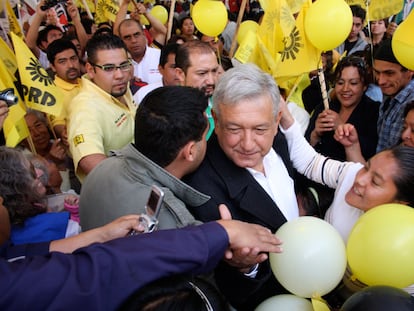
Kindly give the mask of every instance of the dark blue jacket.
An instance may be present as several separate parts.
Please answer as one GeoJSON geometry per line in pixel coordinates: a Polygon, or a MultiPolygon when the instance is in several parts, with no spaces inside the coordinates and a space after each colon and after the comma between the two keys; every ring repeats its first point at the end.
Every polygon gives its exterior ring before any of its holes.
{"type": "Polygon", "coordinates": [[[71,254],[66,254],[54,252],[46,256],[35,256],[13,262],[8,262],[4,259],[0,259],[0,310],[68,310],[72,311],[83,310],[115,310],[130,295],[138,289],[154,280],[174,274],[190,273],[195,275],[209,272],[217,265],[229,243],[228,236],[223,227],[214,222],[197,226],[176,230],[162,230],[151,233],[122,238],[101,244],[95,244],[78,250],[71,254]]]}

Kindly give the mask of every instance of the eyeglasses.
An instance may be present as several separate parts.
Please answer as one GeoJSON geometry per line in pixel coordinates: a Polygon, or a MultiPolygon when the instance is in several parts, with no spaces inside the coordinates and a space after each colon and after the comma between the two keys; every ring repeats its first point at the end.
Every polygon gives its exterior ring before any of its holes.
{"type": "Polygon", "coordinates": [[[118,68],[119,69],[124,72],[130,71],[131,65],[132,67],[132,63],[129,59],[128,61],[124,62],[117,66],[118,65],[113,64],[97,65],[99,64],[90,63],[92,66],[97,67],[104,71],[104,72],[111,73],[115,72],[118,68]]]}

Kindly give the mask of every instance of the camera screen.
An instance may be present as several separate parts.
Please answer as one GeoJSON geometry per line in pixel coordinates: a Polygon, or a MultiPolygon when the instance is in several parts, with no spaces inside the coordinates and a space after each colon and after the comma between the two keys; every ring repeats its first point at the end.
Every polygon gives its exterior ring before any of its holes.
{"type": "Polygon", "coordinates": [[[147,207],[147,212],[149,216],[154,216],[156,212],[157,205],[159,200],[159,196],[155,191],[151,191],[150,196],[148,200],[147,207]]]}

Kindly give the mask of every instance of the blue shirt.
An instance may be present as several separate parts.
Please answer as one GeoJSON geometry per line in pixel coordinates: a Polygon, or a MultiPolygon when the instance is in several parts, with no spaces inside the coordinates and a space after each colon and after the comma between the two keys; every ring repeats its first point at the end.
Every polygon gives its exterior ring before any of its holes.
{"type": "Polygon", "coordinates": [[[378,136],[377,153],[383,150],[398,144],[401,138],[401,134],[403,125],[403,115],[405,107],[407,103],[414,100],[414,80],[411,80],[395,97],[390,99],[385,98],[385,100],[380,106],[379,117],[377,123],[378,136]],[[385,110],[384,106],[388,99],[389,101],[389,105],[385,110]]]}

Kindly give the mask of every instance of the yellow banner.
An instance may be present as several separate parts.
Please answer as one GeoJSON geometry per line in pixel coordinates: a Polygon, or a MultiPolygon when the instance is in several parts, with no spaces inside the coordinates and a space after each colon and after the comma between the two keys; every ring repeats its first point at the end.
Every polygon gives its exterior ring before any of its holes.
{"type": "Polygon", "coordinates": [[[368,1],[369,3],[368,8],[364,0],[346,0],[344,1],[350,5],[357,4],[364,8],[367,12],[367,21],[374,21],[383,19],[399,13],[402,9],[404,4],[404,0],[374,0],[368,1]]]}
{"type": "Polygon", "coordinates": [[[56,116],[61,116],[63,106],[62,103],[63,95],[60,89],[55,84],[52,78],[48,75],[46,71],[40,64],[38,60],[23,41],[23,40],[13,33],[11,35],[15,51],[21,82],[24,98],[26,105],[31,108],[37,110],[56,116]]]}
{"type": "Polygon", "coordinates": [[[295,20],[291,11],[285,0],[269,0],[271,1],[261,0],[260,3],[263,3],[266,7],[264,15],[259,27],[258,34],[263,44],[272,56],[274,57],[277,52],[281,50],[283,46],[281,41],[283,37],[289,35],[295,26],[295,20]]]}

